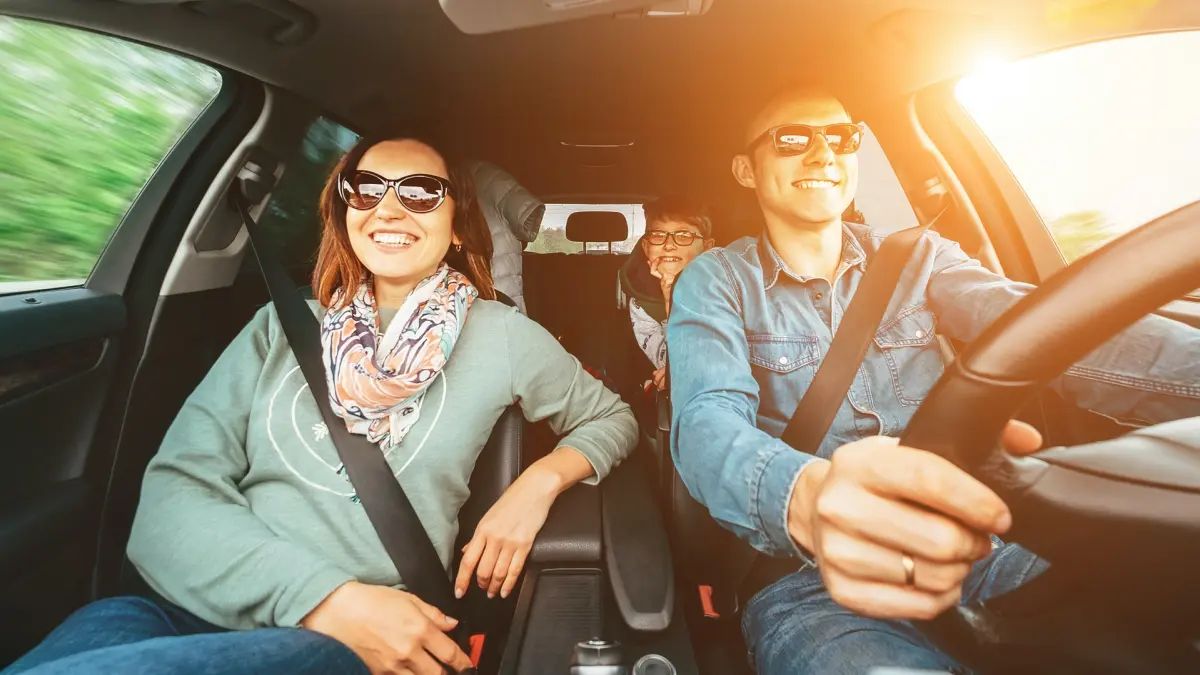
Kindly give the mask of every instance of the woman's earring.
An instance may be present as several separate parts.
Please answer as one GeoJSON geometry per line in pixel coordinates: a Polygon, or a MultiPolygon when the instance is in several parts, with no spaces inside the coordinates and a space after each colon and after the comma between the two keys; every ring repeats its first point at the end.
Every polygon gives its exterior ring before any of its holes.
{"type": "Polygon", "coordinates": [[[456,253],[461,253],[462,249],[462,245],[461,243],[458,243],[454,244],[454,249],[456,253]]]}

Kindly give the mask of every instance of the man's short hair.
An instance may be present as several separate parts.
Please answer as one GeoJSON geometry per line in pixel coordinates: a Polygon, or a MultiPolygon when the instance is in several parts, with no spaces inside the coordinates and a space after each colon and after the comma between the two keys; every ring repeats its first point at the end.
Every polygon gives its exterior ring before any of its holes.
{"type": "Polygon", "coordinates": [[[840,99],[830,90],[816,82],[803,80],[793,82],[772,91],[769,97],[762,99],[746,122],[744,141],[748,143],[760,136],[766,129],[761,122],[763,118],[780,106],[797,100],[830,100],[844,106],[840,99]]]}
{"type": "Polygon", "coordinates": [[[644,204],[646,227],[648,232],[654,224],[665,222],[681,222],[696,227],[705,239],[711,238],[713,229],[710,209],[702,204],[691,199],[680,195],[668,195],[644,204]]]}

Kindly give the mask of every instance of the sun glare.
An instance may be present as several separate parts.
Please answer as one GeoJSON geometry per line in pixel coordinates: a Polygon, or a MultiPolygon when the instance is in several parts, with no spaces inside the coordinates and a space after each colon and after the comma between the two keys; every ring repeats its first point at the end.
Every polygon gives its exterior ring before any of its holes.
{"type": "Polygon", "coordinates": [[[1048,224],[1064,218],[1075,224],[1084,219],[1113,236],[1200,198],[1200,87],[1191,71],[1200,60],[1200,30],[1132,37],[1070,48],[1008,63],[993,57],[981,57],[976,71],[956,84],[955,96],[994,145],[1048,224]]]}

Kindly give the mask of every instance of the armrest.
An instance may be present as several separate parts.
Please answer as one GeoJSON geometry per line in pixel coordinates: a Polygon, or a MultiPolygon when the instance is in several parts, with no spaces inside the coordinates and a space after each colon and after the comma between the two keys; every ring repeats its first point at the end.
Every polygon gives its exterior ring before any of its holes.
{"type": "Polygon", "coordinates": [[[579,484],[566,491],[556,499],[541,530],[537,535],[530,554],[530,561],[539,563],[596,562],[601,561],[601,496],[599,487],[579,484]]]}
{"type": "Polygon", "coordinates": [[[660,631],[669,627],[675,600],[674,578],[667,534],[662,519],[645,479],[632,461],[627,461],[612,472],[601,484],[605,560],[609,578],[618,608],[626,624],[633,629],[643,631],[660,631]]]}

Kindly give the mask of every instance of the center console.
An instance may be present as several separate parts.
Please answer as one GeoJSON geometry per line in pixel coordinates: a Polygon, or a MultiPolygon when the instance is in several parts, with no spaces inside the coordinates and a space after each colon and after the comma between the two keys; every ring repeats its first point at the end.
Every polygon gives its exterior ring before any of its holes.
{"type": "Polygon", "coordinates": [[[578,485],[558,498],[533,547],[517,598],[498,670],[503,675],[699,675],[676,589],[663,519],[637,463],[631,458],[597,486],[578,485]]]}

